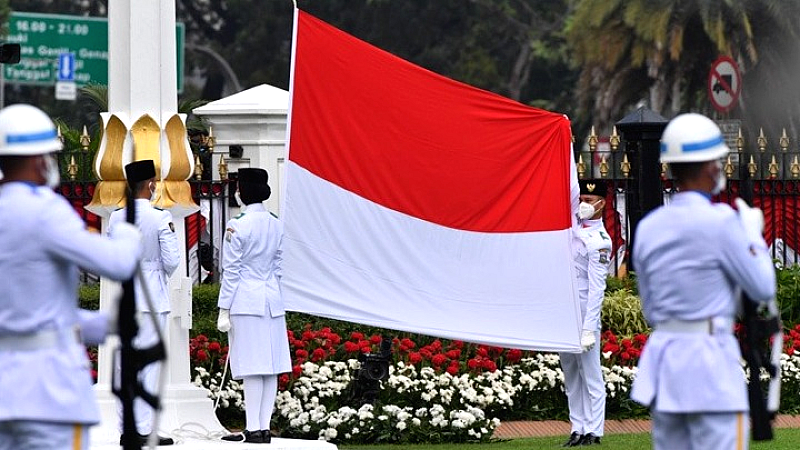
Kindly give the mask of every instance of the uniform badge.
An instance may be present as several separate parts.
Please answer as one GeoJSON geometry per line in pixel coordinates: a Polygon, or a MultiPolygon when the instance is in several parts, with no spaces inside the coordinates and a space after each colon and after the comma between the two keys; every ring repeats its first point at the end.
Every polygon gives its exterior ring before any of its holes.
{"type": "Polygon", "coordinates": [[[170,230],[173,232],[175,232],[175,228],[173,223],[171,222],[170,221],[169,226],[170,230]]]}
{"type": "Polygon", "coordinates": [[[236,231],[234,229],[229,227],[229,228],[226,229],[226,240],[227,242],[231,242],[232,238],[232,234],[236,231]]]}
{"type": "Polygon", "coordinates": [[[606,249],[600,249],[599,252],[599,262],[602,264],[608,264],[609,260],[609,251],[606,249]]]}

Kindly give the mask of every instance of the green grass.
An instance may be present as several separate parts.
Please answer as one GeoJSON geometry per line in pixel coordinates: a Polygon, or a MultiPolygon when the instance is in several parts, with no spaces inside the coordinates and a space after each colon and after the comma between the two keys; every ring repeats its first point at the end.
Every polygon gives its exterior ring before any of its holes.
{"type": "MultiPolygon", "coordinates": [[[[413,445],[362,445],[356,446],[338,445],[339,450],[367,450],[371,449],[386,450],[520,450],[552,449],[559,448],[568,436],[557,436],[555,437],[533,438],[507,440],[484,444],[447,444],[427,445],[423,444],[413,445]]],[[[648,450],[652,448],[650,433],[640,433],[638,434],[614,434],[605,436],[600,446],[592,447],[600,450],[618,449],[623,450],[648,450]]],[[[755,443],[751,442],[750,450],[795,450],[800,448],[800,429],[777,429],[775,440],[755,443]]]]}

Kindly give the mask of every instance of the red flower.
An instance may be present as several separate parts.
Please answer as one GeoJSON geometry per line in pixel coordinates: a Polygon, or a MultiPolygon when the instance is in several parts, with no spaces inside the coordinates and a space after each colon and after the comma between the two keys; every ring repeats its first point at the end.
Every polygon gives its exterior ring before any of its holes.
{"type": "Polygon", "coordinates": [[[522,357],[522,351],[519,349],[509,349],[506,353],[506,360],[512,363],[514,363],[520,361],[522,357]]]}
{"type": "Polygon", "coordinates": [[[459,359],[461,353],[461,349],[454,349],[447,351],[445,354],[448,358],[452,360],[459,359]]]}
{"type": "Polygon", "coordinates": [[[482,363],[482,367],[487,370],[492,372],[496,370],[497,370],[497,366],[495,362],[489,359],[485,359],[482,363]]]}
{"type": "Polygon", "coordinates": [[[482,345],[476,350],[476,354],[481,357],[484,358],[488,357],[489,356],[488,353],[489,353],[487,347],[486,347],[482,345]]]}
{"type": "Polygon", "coordinates": [[[354,331],[354,332],[351,333],[350,338],[350,339],[358,341],[363,340],[365,337],[363,333],[354,331]]]}
{"type": "Polygon", "coordinates": [[[208,350],[211,351],[219,352],[221,349],[221,345],[218,343],[220,342],[210,342],[208,346],[208,350]]]}
{"type": "Polygon", "coordinates": [[[358,344],[354,342],[348,341],[347,340],[344,344],[344,348],[346,352],[350,353],[354,353],[359,351],[360,348],[358,344]]]}
{"type": "Polygon", "coordinates": [[[438,367],[442,365],[447,362],[447,358],[444,354],[438,353],[431,358],[431,362],[434,366],[438,367]]]}
{"type": "Polygon", "coordinates": [[[313,351],[311,356],[311,360],[315,362],[319,361],[325,358],[325,352],[322,348],[318,348],[313,351]]]}
{"type": "Polygon", "coordinates": [[[293,343],[294,346],[298,348],[303,348],[306,346],[306,342],[301,340],[295,340],[293,343]]]}
{"type": "Polygon", "coordinates": [[[313,331],[307,330],[302,333],[302,340],[305,341],[313,340],[315,338],[315,334],[313,331]]]}
{"type": "Polygon", "coordinates": [[[400,342],[400,346],[402,347],[406,347],[407,349],[411,349],[416,347],[416,345],[411,339],[407,338],[403,338],[400,342]]]}
{"type": "Polygon", "coordinates": [[[308,358],[309,354],[307,350],[303,349],[297,349],[295,352],[296,357],[305,359],[308,358]]]}
{"type": "Polygon", "coordinates": [[[208,358],[208,356],[205,350],[201,349],[197,351],[195,357],[196,355],[197,360],[202,361],[206,361],[208,358]]]}
{"type": "Polygon", "coordinates": [[[371,344],[375,344],[376,345],[380,343],[382,339],[380,335],[372,335],[369,340],[371,344]]]}
{"type": "Polygon", "coordinates": [[[457,363],[456,365],[451,364],[447,367],[446,372],[454,376],[458,374],[460,367],[457,363]]]}
{"type": "Polygon", "coordinates": [[[468,360],[467,365],[470,369],[475,369],[481,366],[481,361],[477,359],[473,358],[468,360]]]}
{"type": "Polygon", "coordinates": [[[292,367],[292,374],[295,378],[299,377],[302,373],[303,372],[302,368],[299,364],[292,367]]]}
{"type": "Polygon", "coordinates": [[[620,356],[623,361],[626,361],[631,359],[631,357],[629,353],[627,352],[622,352],[620,356]]]}
{"type": "Polygon", "coordinates": [[[420,353],[418,352],[412,352],[408,354],[408,359],[411,364],[415,364],[420,363],[423,359],[420,353]]]}
{"type": "Polygon", "coordinates": [[[431,351],[430,351],[428,347],[423,347],[425,348],[420,349],[420,353],[422,357],[429,360],[433,355],[431,351]]]}

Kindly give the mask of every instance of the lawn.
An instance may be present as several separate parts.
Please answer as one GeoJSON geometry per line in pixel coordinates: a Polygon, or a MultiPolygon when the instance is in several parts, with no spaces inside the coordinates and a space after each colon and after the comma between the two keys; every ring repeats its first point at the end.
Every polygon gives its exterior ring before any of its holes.
{"type": "MultiPolygon", "coordinates": [[[[521,450],[552,449],[559,448],[567,436],[559,436],[555,437],[533,438],[507,440],[484,444],[450,444],[428,445],[369,445],[351,446],[339,445],[339,450],[366,450],[370,449],[389,450],[461,450],[465,449],[470,450],[521,450]]],[[[640,433],[638,434],[615,434],[604,437],[602,444],[598,449],[643,450],[651,450],[651,441],[649,433],[640,433]]],[[[775,440],[750,444],[750,450],[793,450],[800,449],[800,429],[777,429],[775,440]]]]}

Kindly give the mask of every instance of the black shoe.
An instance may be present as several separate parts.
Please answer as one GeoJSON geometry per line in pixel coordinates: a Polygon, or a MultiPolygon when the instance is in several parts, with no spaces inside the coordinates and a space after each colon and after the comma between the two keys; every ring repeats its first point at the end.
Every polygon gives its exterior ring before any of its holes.
{"type": "Polygon", "coordinates": [[[239,442],[258,443],[264,443],[262,432],[261,430],[253,431],[246,430],[242,433],[236,433],[224,436],[220,439],[227,441],[239,442]]]}
{"type": "Polygon", "coordinates": [[[582,437],[580,441],[579,445],[583,446],[588,445],[600,444],[601,442],[601,438],[597,436],[592,433],[588,433],[582,437]]]}
{"type": "Polygon", "coordinates": [[[569,438],[562,446],[563,447],[572,447],[580,445],[581,442],[583,438],[583,435],[582,435],[577,432],[572,432],[569,438]]]}
{"type": "Polygon", "coordinates": [[[262,443],[268,444],[271,443],[271,438],[272,436],[270,430],[261,430],[262,436],[262,443]]]}
{"type": "MultiPolygon", "coordinates": [[[[166,446],[173,445],[175,441],[171,438],[167,437],[158,436],[158,440],[157,445],[160,446],[166,446]]],[[[148,443],[149,435],[142,435],[137,433],[137,438],[141,446],[146,446],[148,443]]],[[[120,436],[120,445],[122,445],[125,440],[125,436],[124,434],[120,436]]]]}

